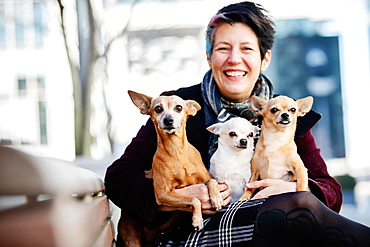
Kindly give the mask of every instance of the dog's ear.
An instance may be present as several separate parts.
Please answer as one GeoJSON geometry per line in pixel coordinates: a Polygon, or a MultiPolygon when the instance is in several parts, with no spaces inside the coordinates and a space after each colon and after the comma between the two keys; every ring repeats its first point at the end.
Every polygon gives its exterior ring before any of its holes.
{"type": "Polygon", "coordinates": [[[150,109],[152,98],[152,97],[142,94],[129,90],[128,93],[133,103],[139,108],[141,113],[144,114],[150,115],[150,109]]]}
{"type": "Polygon", "coordinates": [[[221,132],[221,130],[223,123],[216,123],[206,128],[208,131],[216,135],[219,135],[221,132]]]}
{"type": "Polygon", "coordinates": [[[262,111],[266,103],[266,100],[263,99],[253,95],[250,98],[250,105],[252,110],[256,112],[256,114],[261,115],[261,111],[262,111]]]}
{"type": "Polygon", "coordinates": [[[297,99],[297,104],[299,109],[298,110],[298,116],[303,116],[311,110],[313,103],[313,97],[309,96],[308,97],[298,100],[297,99]]]}
{"type": "Polygon", "coordinates": [[[192,100],[185,100],[186,105],[187,109],[187,115],[192,115],[192,116],[196,115],[196,114],[201,108],[201,106],[196,101],[192,100]]]}

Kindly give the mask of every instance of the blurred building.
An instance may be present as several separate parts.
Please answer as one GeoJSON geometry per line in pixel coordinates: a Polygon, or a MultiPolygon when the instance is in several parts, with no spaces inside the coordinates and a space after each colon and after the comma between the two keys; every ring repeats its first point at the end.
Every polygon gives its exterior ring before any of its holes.
{"type": "Polygon", "coordinates": [[[69,159],[74,158],[73,139],[73,104],[71,92],[72,87],[70,77],[70,73],[58,21],[51,16],[58,14],[55,4],[45,0],[0,0],[0,66],[1,70],[0,81],[0,144],[16,145],[36,153],[48,156],[69,159]]]}
{"type": "Polygon", "coordinates": [[[343,100],[340,61],[339,33],[330,33],[329,36],[320,32],[320,27],[329,23],[326,21],[311,21],[307,19],[294,20],[281,20],[276,22],[277,26],[277,32],[284,29],[284,35],[277,35],[277,39],[273,51],[273,59],[269,73],[273,72],[271,75],[274,79],[277,94],[285,94],[298,99],[310,95],[314,97],[314,104],[313,109],[322,114],[322,118],[317,126],[313,130],[315,136],[317,141],[321,147],[331,147],[322,149],[322,154],[325,159],[344,158],[346,155],[343,107],[343,100]]]}

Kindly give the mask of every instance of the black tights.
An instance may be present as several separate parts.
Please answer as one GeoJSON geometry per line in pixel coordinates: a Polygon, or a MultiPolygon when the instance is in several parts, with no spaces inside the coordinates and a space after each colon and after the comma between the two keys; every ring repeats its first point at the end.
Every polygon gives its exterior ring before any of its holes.
{"type": "Polygon", "coordinates": [[[272,246],[276,247],[281,246],[287,247],[292,246],[334,246],[338,247],[343,246],[370,246],[370,228],[350,220],[329,209],[314,196],[308,192],[301,192],[297,193],[289,193],[271,197],[266,200],[262,206],[257,216],[253,239],[253,246],[260,246],[267,247],[272,246]]]}

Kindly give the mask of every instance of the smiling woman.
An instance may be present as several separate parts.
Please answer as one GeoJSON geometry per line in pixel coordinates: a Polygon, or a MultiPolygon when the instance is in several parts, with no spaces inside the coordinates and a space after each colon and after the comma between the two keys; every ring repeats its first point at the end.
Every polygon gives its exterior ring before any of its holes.
{"type": "MultiPolygon", "coordinates": [[[[353,246],[370,246],[370,229],[342,217],[333,211],[339,212],[342,202],[341,188],[338,182],[328,174],[325,162],[321,156],[311,130],[321,117],[318,113],[311,111],[299,119],[295,136],[298,153],[308,171],[308,184],[310,192],[297,192],[297,181],[289,182],[278,179],[265,179],[248,184],[248,188],[261,189],[252,200],[230,202],[231,189],[221,183],[219,187],[225,206],[218,211],[212,206],[207,185],[199,184],[175,188],[173,192],[198,198],[202,205],[203,217],[206,217],[203,231],[195,231],[190,216],[185,212],[190,209],[158,206],[154,193],[153,181],[145,176],[145,171],[152,167],[153,157],[157,149],[157,140],[155,127],[150,120],[143,126],[122,155],[107,170],[105,181],[107,195],[122,211],[122,215],[129,215],[147,230],[158,236],[150,241],[152,245],[161,246],[220,246],[225,243],[232,246],[290,246],[294,245],[309,246],[319,243],[328,246],[338,246],[337,239],[344,239],[353,246]],[[175,223],[171,220],[174,211],[184,215],[188,220],[175,223]],[[281,237],[277,238],[275,233],[279,233],[281,237]]],[[[209,23],[207,30],[207,59],[210,69],[205,74],[202,83],[189,87],[163,93],[165,95],[176,95],[186,100],[196,100],[202,108],[196,115],[188,118],[186,128],[188,140],[201,154],[204,165],[209,169],[209,159],[218,147],[218,136],[208,132],[206,128],[216,123],[221,123],[233,117],[244,117],[254,125],[261,125],[261,121],[250,106],[250,97],[254,95],[266,100],[274,97],[272,82],[262,74],[269,66],[271,58],[271,50],[274,40],[274,29],[273,24],[263,7],[250,1],[229,5],[219,10],[209,23]]],[[[117,246],[124,246],[120,231],[117,240],[117,246]]]]}
{"type": "Polygon", "coordinates": [[[224,23],[217,28],[217,34],[214,35],[214,45],[211,53],[207,57],[210,68],[214,73],[213,74],[218,88],[222,94],[227,98],[234,101],[246,101],[250,96],[257,80],[261,72],[265,71],[270,63],[271,52],[269,49],[261,59],[258,38],[252,29],[247,25],[243,23],[236,23],[232,24],[224,23]]]}

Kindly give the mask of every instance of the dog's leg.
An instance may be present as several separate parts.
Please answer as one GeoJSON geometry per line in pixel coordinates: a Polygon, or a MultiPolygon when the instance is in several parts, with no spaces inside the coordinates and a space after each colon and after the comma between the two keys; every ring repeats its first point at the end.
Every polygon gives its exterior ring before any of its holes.
{"type": "Polygon", "coordinates": [[[308,176],[307,169],[301,161],[300,160],[298,161],[293,163],[293,167],[295,175],[297,179],[297,191],[309,191],[308,182],[308,176]]]}
{"type": "Polygon", "coordinates": [[[121,217],[118,224],[118,229],[119,235],[122,239],[124,246],[135,247],[141,247],[142,233],[142,226],[128,215],[124,212],[122,212],[121,217]]]}
{"type": "Polygon", "coordinates": [[[192,198],[193,211],[192,220],[192,225],[194,226],[195,230],[199,231],[203,229],[203,221],[201,209],[201,204],[200,200],[194,197],[195,198],[192,198]]]}
{"type": "Polygon", "coordinates": [[[207,184],[211,201],[212,205],[217,211],[221,209],[223,205],[223,199],[221,195],[219,190],[218,183],[215,179],[210,179],[207,184]]]}
{"type": "MultiPolygon", "coordinates": [[[[250,200],[253,193],[253,190],[246,188],[246,189],[243,195],[239,200],[239,201],[250,200]]],[[[257,180],[259,176],[256,171],[253,171],[255,169],[252,169],[252,171],[251,177],[249,181],[250,182],[252,182],[257,181],[257,180]]]]}
{"type": "Polygon", "coordinates": [[[192,223],[195,229],[195,230],[199,230],[203,229],[203,221],[201,207],[201,203],[199,199],[195,197],[185,196],[172,191],[160,193],[159,194],[157,189],[156,193],[156,197],[158,205],[164,205],[172,207],[180,207],[178,208],[184,207],[191,206],[193,210],[192,223]]]}

